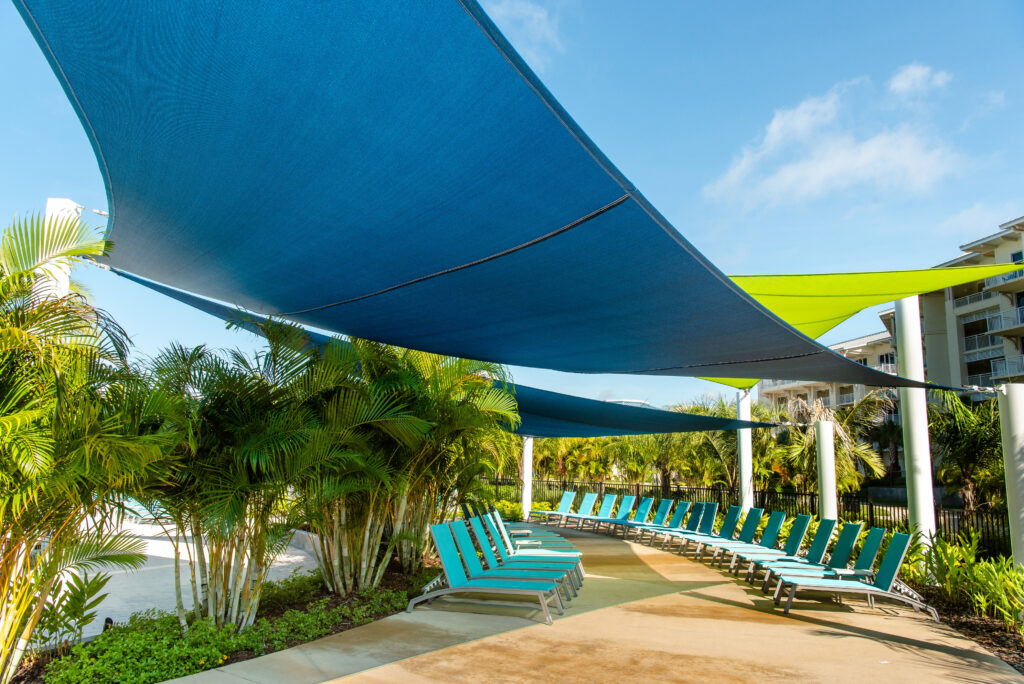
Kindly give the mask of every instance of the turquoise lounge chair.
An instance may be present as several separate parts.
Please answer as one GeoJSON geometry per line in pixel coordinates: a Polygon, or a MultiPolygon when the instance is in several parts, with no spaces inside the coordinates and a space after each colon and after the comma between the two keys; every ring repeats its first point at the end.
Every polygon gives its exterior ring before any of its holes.
{"type": "Polygon", "coordinates": [[[564,556],[516,554],[510,551],[502,542],[497,532],[493,530],[490,537],[485,529],[485,520],[479,517],[474,517],[469,520],[470,525],[489,567],[494,568],[512,563],[528,564],[547,569],[554,569],[570,571],[575,580],[576,587],[581,587],[583,580],[582,566],[578,558],[564,556]],[[496,557],[495,553],[500,556],[500,560],[496,557]]]}
{"type": "Polygon", "coordinates": [[[695,533],[683,532],[672,533],[671,537],[679,539],[680,543],[679,551],[685,554],[686,550],[690,543],[695,543],[695,556],[700,550],[702,544],[708,541],[731,539],[738,524],[739,517],[742,511],[740,506],[730,506],[724,517],[722,525],[717,533],[714,532],[714,524],[716,520],[718,504],[713,502],[705,504],[705,508],[702,518],[701,525],[695,533]]]}
{"type": "MultiPolygon", "coordinates": [[[[939,618],[936,610],[923,602],[892,589],[910,544],[910,535],[903,533],[895,533],[881,562],[874,581],[870,583],[855,579],[806,578],[795,576],[781,575],[780,579],[782,591],[789,590],[784,613],[789,614],[796,591],[820,591],[835,594],[851,593],[866,595],[869,607],[874,608],[874,599],[883,598],[897,601],[911,606],[917,611],[925,610],[937,623],[939,618]]],[[[777,606],[781,599],[780,595],[775,602],[777,606]]]]}
{"type": "Polygon", "coordinates": [[[526,538],[520,537],[513,537],[509,531],[497,510],[491,510],[483,516],[493,519],[496,524],[509,540],[514,547],[534,547],[575,549],[576,547],[569,541],[559,535],[546,531],[539,535],[526,538]]]}
{"type": "Polygon", "coordinates": [[[679,529],[663,530],[658,533],[664,536],[661,547],[664,551],[674,535],[688,532],[695,533],[699,531],[705,519],[705,513],[711,506],[715,509],[710,512],[708,527],[709,529],[713,526],[717,505],[712,503],[697,502],[692,505],[691,511],[685,526],[679,529]]]}
{"type": "Polygon", "coordinates": [[[659,527],[664,525],[670,509],[671,509],[673,501],[667,498],[661,500],[653,518],[651,522],[638,522],[634,516],[634,520],[623,523],[626,529],[624,537],[628,538],[629,533],[633,532],[635,537],[645,526],[659,527]]]}
{"type": "Polygon", "coordinates": [[[730,538],[703,541],[699,543],[696,555],[699,560],[703,559],[705,549],[710,548],[716,549],[711,560],[712,565],[717,561],[723,547],[732,544],[753,545],[753,540],[763,514],[763,508],[751,508],[747,513],[738,536],[734,539],[730,538]]]}
{"type": "MultiPolygon", "coordinates": [[[[758,543],[738,541],[732,542],[723,542],[716,544],[716,556],[720,566],[724,563],[724,559],[730,554],[734,560],[737,553],[747,550],[768,549],[773,549],[786,517],[785,511],[774,511],[770,515],[760,539],[758,543]]],[[[734,564],[730,563],[730,572],[734,564]]],[[[744,533],[741,531],[741,541],[744,533]]]]}
{"type": "Polygon", "coordinates": [[[812,516],[804,514],[800,514],[795,518],[784,546],[781,550],[773,547],[755,547],[739,551],[734,553],[730,569],[737,576],[740,565],[739,561],[760,558],[768,559],[789,556],[797,557],[812,516]]]}
{"type": "Polygon", "coordinates": [[[578,550],[563,548],[552,548],[535,546],[524,548],[520,548],[512,545],[499,520],[487,515],[482,518],[496,545],[497,550],[503,561],[513,559],[542,559],[574,561],[578,566],[578,571],[580,578],[584,574],[581,560],[582,554],[578,550]]]}
{"type": "Polygon", "coordinates": [[[637,526],[637,541],[643,543],[645,535],[651,533],[651,543],[653,544],[658,534],[663,530],[667,530],[678,529],[682,527],[683,521],[692,506],[691,502],[683,501],[676,503],[672,517],[668,524],[657,525],[651,524],[637,526]]]}
{"type": "MultiPolygon", "coordinates": [[[[820,521],[806,556],[799,556],[799,552],[791,554],[766,554],[752,555],[747,558],[750,562],[746,578],[748,582],[754,583],[757,573],[762,564],[775,561],[793,561],[800,563],[820,564],[826,551],[836,524],[836,520],[827,519],[820,521]]],[[[787,552],[790,546],[787,541],[787,552]]]]}
{"type": "Polygon", "coordinates": [[[540,518],[543,518],[543,522],[551,522],[552,517],[556,518],[555,522],[558,523],[562,515],[571,511],[571,508],[576,495],[576,491],[565,491],[562,496],[558,505],[554,511],[549,511],[533,510],[529,511],[526,517],[526,522],[529,522],[531,517],[535,515],[540,518]]]}
{"type": "Polygon", "coordinates": [[[764,562],[762,566],[765,572],[761,590],[768,591],[772,575],[791,569],[813,568],[822,569],[840,569],[846,567],[863,526],[860,522],[844,524],[827,563],[820,561],[811,561],[807,559],[786,559],[764,562]]]}
{"type": "MultiPolygon", "coordinates": [[[[852,568],[838,568],[834,567],[816,568],[794,568],[780,571],[787,576],[793,577],[845,579],[850,578],[871,580],[874,576],[873,566],[885,534],[885,529],[876,527],[870,529],[865,537],[865,541],[852,568]]],[[[776,597],[778,597],[781,587],[781,583],[776,586],[776,597]]]]}
{"type": "Polygon", "coordinates": [[[457,548],[463,560],[468,577],[472,580],[493,578],[529,581],[556,582],[560,584],[566,600],[570,600],[575,593],[575,589],[569,576],[570,572],[566,570],[534,567],[530,568],[525,568],[502,566],[496,568],[484,569],[477,554],[477,550],[463,521],[457,521],[449,524],[452,531],[457,548]]]}
{"type": "Polygon", "coordinates": [[[635,495],[624,495],[619,504],[614,515],[603,518],[595,517],[589,521],[593,526],[595,531],[599,531],[602,524],[607,525],[611,528],[611,525],[619,521],[627,520],[632,509],[633,504],[636,499],[635,495]]]}
{"type": "Polygon", "coordinates": [[[644,497],[640,502],[634,514],[631,519],[618,519],[608,525],[611,532],[621,531],[624,539],[625,539],[631,523],[645,523],[650,513],[653,503],[653,497],[644,497]]]}
{"type": "Polygon", "coordinates": [[[406,612],[411,612],[418,603],[431,601],[443,595],[473,593],[473,594],[512,595],[532,597],[538,600],[547,624],[553,624],[548,604],[553,602],[560,615],[565,612],[559,593],[559,582],[535,582],[494,578],[471,580],[466,576],[451,530],[447,524],[431,525],[430,530],[441,560],[443,572],[447,587],[425,593],[409,601],[406,612]]]}
{"type": "MultiPolygon", "coordinates": [[[[581,529],[584,522],[595,517],[607,517],[611,515],[617,496],[613,494],[607,494],[603,497],[599,508],[597,514],[592,514],[594,502],[596,501],[596,493],[593,498],[589,500],[589,506],[585,508],[581,503],[580,511],[574,514],[566,514],[565,519],[576,521],[576,529],[581,529]]],[[[587,502],[586,496],[583,503],[587,502]]]]}

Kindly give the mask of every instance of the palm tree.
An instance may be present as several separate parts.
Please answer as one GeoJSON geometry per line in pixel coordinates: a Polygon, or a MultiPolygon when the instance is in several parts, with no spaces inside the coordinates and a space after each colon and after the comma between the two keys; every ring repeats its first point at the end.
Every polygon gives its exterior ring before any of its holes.
{"type": "Polygon", "coordinates": [[[103,312],[89,305],[79,293],[62,294],[47,285],[55,270],[68,270],[88,256],[104,253],[108,246],[75,219],[48,221],[37,217],[15,222],[4,231],[0,245],[0,584],[0,682],[12,680],[45,610],[62,610],[60,587],[66,574],[113,567],[136,567],[144,561],[142,542],[117,531],[121,496],[137,488],[161,467],[169,444],[166,435],[149,430],[161,402],[131,402],[146,393],[123,363],[128,341],[123,331],[103,312]]]}
{"type": "Polygon", "coordinates": [[[969,407],[953,392],[942,392],[942,410],[933,411],[930,422],[933,439],[941,457],[938,474],[940,481],[948,487],[960,492],[965,510],[974,512],[987,498],[990,504],[1005,492],[1001,437],[997,402],[990,399],[969,407]]]}

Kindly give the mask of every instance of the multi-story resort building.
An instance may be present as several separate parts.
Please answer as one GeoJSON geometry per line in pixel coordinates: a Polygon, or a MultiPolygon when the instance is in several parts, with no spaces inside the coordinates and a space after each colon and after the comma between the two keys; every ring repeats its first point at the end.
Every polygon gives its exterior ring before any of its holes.
{"type": "MultiPolygon", "coordinates": [[[[871,390],[861,385],[846,385],[835,383],[813,382],[798,380],[765,380],[759,384],[759,401],[766,404],[785,407],[791,400],[802,400],[808,403],[819,402],[825,407],[840,408],[852,405],[864,397],[871,390]]],[[[887,330],[831,345],[833,350],[858,362],[889,373],[896,373],[892,332],[887,330]]],[[[891,320],[892,310],[881,313],[884,321],[886,313],[891,320]]]]}
{"type": "Polygon", "coordinates": [[[951,386],[990,386],[1010,381],[1019,381],[1024,375],[1024,357],[1022,353],[1022,337],[1024,333],[1024,216],[1001,225],[998,232],[961,246],[963,254],[939,265],[943,267],[1013,263],[1022,263],[1021,270],[923,295],[921,303],[927,379],[951,386]]]}

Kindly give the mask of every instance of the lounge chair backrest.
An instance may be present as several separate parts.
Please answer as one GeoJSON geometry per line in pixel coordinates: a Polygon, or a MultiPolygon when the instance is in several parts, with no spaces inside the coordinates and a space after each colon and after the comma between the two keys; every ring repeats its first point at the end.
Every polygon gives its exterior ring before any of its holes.
{"type": "Polygon", "coordinates": [[[576,491],[565,491],[562,496],[560,501],[556,509],[556,512],[561,513],[565,513],[570,512],[572,505],[576,495],[576,491]]]}
{"type": "Polygon", "coordinates": [[[751,508],[748,512],[739,534],[738,541],[746,543],[752,542],[760,521],[763,516],[763,508],[751,508]]]}
{"type": "Polygon", "coordinates": [[[470,523],[481,547],[486,546],[491,546],[491,542],[488,538],[488,532],[484,530],[486,525],[494,542],[493,547],[502,561],[508,561],[508,555],[505,548],[501,542],[497,533],[494,529],[492,523],[487,519],[480,517],[475,517],[470,519],[470,523]]]}
{"type": "Polygon", "coordinates": [[[624,495],[616,512],[615,519],[623,520],[627,520],[632,509],[636,497],[632,495],[624,495]]]}
{"type": "Polygon", "coordinates": [[[821,562],[827,549],[831,536],[837,522],[832,519],[823,519],[819,524],[806,557],[809,562],[817,564],[821,562]]]}
{"type": "Polygon", "coordinates": [[[880,564],[874,583],[876,588],[886,592],[890,591],[907,552],[909,547],[910,535],[903,533],[894,533],[887,550],[880,564]]]}
{"type": "Polygon", "coordinates": [[[450,587],[455,587],[465,584],[468,579],[465,572],[450,528],[445,522],[430,527],[446,578],[450,587]]]}
{"type": "MultiPolygon", "coordinates": [[[[499,550],[504,549],[511,551],[514,547],[505,530],[504,527],[496,517],[492,515],[486,515],[481,517],[483,517],[492,536],[499,550]]],[[[503,559],[505,559],[505,554],[501,552],[503,559]]]]}
{"type": "Polygon", "coordinates": [[[730,506],[726,513],[723,523],[718,533],[718,536],[725,539],[733,539],[742,509],[740,506],[730,506]]]}
{"type": "Polygon", "coordinates": [[[670,528],[679,528],[682,524],[683,519],[692,506],[691,502],[681,501],[676,503],[675,509],[672,517],[668,525],[670,528]]]}
{"type": "Polygon", "coordinates": [[[457,547],[468,571],[468,576],[473,577],[478,576],[483,573],[483,568],[477,555],[475,547],[464,522],[456,521],[450,524],[457,547]]]}
{"type": "Polygon", "coordinates": [[[702,519],[704,510],[706,506],[703,502],[698,502],[693,504],[691,512],[686,524],[685,531],[692,532],[696,532],[702,519]]]}
{"type": "Polygon", "coordinates": [[[859,523],[848,523],[844,524],[836,543],[829,561],[828,566],[832,568],[845,568],[848,563],[854,547],[862,529],[863,525],[859,523]]]}
{"type": "Polygon", "coordinates": [[[474,516],[478,516],[482,515],[483,511],[474,503],[471,503],[470,506],[474,516]]]}
{"type": "Polygon", "coordinates": [[[875,560],[880,549],[881,543],[884,538],[885,532],[884,528],[873,527],[868,531],[854,566],[855,570],[862,570],[867,571],[872,569],[875,560]]]}
{"type": "Polygon", "coordinates": [[[592,512],[597,499],[597,494],[592,492],[585,494],[580,504],[578,511],[579,515],[590,515],[592,512]]]}
{"type": "Polygon", "coordinates": [[[602,502],[597,514],[597,517],[605,518],[610,516],[617,498],[617,495],[613,494],[607,494],[603,496],[602,502]]]}
{"type": "Polygon", "coordinates": [[[663,499],[660,501],[651,524],[658,525],[663,525],[670,509],[672,504],[672,499],[663,499]]]}
{"type": "Polygon", "coordinates": [[[799,514],[794,521],[792,525],[785,545],[782,551],[789,556],[797,556],[807,532],[811,520],[811,516],[807,514],[799,514]]]}
{"type": "Polygon", "coordinates": [[[787,514],[783,511],[773,511],[770,515],[763,532],[759,544],[766,548],[773,548],[777,542],[779,534],[787,514]]]}
{"type": "Polygon", "coordinates": [[[632,520],[636,522],[646,522],[653,504],[653,498],[649,497],[646,497],[641,500],[633,517],[632,520]]]}
{"type": "MultiPolygon", "coordinates": [[[[474,517],[467,521],[477,539],[477,545],[481,550],[489,568],[494,568],[498,566],[498,561],[492,548],[491,543],[487,536],[480,518],[474,517]]],[[[459,525],[456,521],[453,525],[459,525]]]]}
{"type": "Polygon", "coordinates": [[[466,503],[462,503],[460,506],[463,516],[463,518],[467,520],[473,516],[471,511],[466,503]]]}
{"type": "Polygon", "coordinates": [[[714,502],[705,503],[700,525],[698,531],[705,534],[711,534],[717,516],[718,504],[714,502]]]}

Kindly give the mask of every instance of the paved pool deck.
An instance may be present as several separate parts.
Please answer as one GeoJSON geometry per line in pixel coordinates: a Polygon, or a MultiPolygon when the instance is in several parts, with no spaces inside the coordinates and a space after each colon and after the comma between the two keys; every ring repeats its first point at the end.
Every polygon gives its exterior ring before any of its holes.
{"type": "Polygon", "coordinates": [[[301,646],[178,680],[204,684],[356,682],[591,682],[604,681],[753,682],[1024,682],[1014,669],[952,629],[900,605],[887,604],[871,609],[858,597],[838,605],[819,598],[797,599],[790,616],[773,607],[771,597],[720,570],[667,552],[605,536],[565,530],[583,552],[588,577],[579,595],[551,627],[544,624],[537,608],[496,606],[453,597],[301,646]]]}

